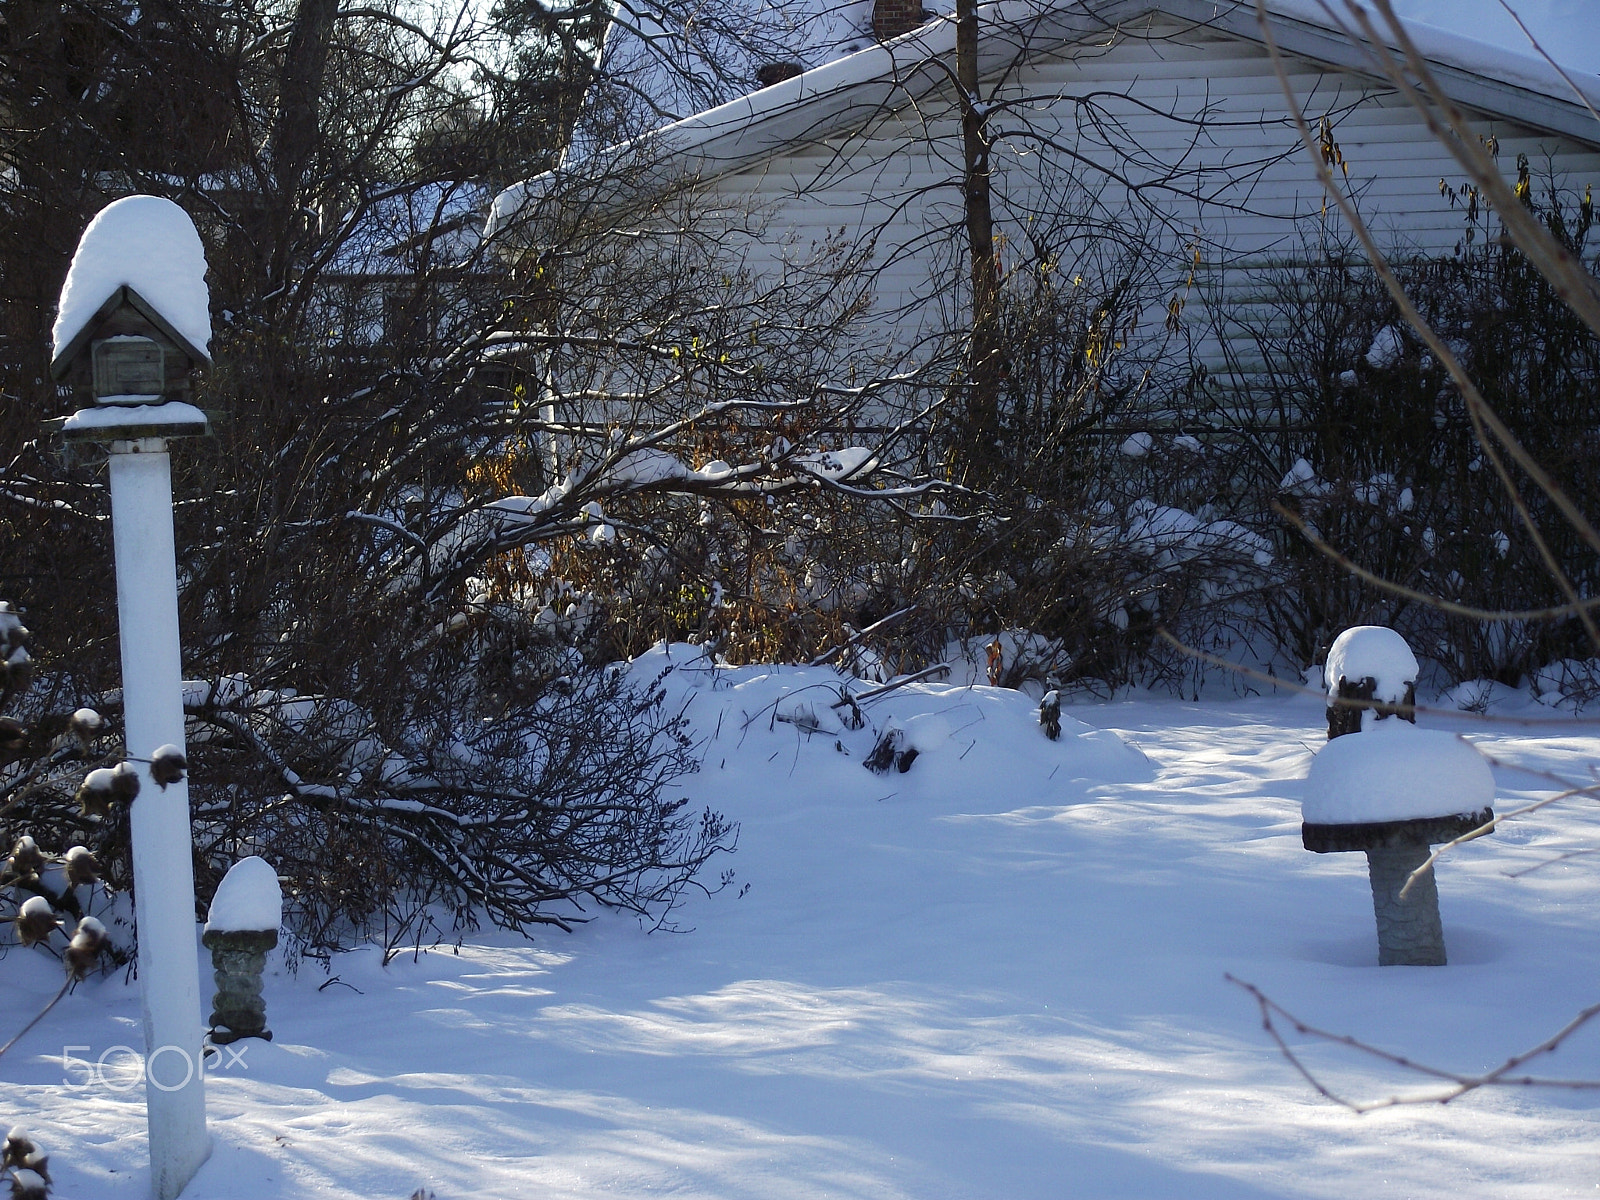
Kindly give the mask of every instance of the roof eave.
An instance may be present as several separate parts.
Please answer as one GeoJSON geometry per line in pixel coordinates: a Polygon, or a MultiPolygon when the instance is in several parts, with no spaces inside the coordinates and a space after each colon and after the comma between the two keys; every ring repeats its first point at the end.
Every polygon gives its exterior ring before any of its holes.
{"type": "MultiPolygon", "coordinates": [[[[877,112],[891,111],[926,94],[947,81],[942,71],[917,67],[955,52],[955,21],[945,16],[888,43],[873,46],[602,152],[591,160],[526,181],[496,197],[489,234],[528,201],[553,192],[563,180],[600,170],[613,158],[649,147],[670,148],[671,173],[682,179],[711,179],[749,166],[788,146],[823,139],[877,112]]],[[[1041,51],[1079,43],[1152,15],[1166,15],[1259,44],[1263,38],[1253,2],[1220,5],[1214,0],[1107,0],[1053,8],[1026,0],[1001,0],[995,6],[1024,43],[1041,51]]],[[[1567,100],[1430,58],[1430,65],[1447,95],[1465,107],[1568,137],[1600,150],[1600,124],[1577,98],[1567,100]]],[[[1377,80],[1365,51],[1337,28],[1283,12],[1269,11],[1275,39],[1284,52],[1377,80]]],[[[996,66],[1014,59],[1014,53],[990,50],[996,66]]]]}

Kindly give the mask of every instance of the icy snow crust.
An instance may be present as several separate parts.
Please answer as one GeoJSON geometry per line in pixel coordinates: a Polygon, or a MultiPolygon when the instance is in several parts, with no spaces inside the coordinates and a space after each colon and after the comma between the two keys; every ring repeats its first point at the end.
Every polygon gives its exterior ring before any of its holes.
{"type": "Polygon", "coordinates": [[[1329,698],[1336,697],[1340,678],[1353,682],[1370,677],[1376,681],[1375,699],[1393,703],[1403,702],[1408,684],[1416,683],[1419,671],[1417,661],[1403,637],[1394,630],[1380,626],[1357,626],[1346,630],[1338,636],[1327,654],[1324,670],[1329,698]]]}
{"type": "Polygon", "coordinates": [[[207,930],[223,932],[244,931],[277,931],[281,923],[282,895],[276,871],[260,856],[251,856],[240,860],[228,871],[216,892],[209,910],[207,930]]]}
{"type": "Polygon", "coordinates": [[[1303,821],[1313,824],[1343,824],[1384,822],[1443,817],[1480,811],[1494,803],[1495,785],[1488,763],[1473,746],[1449,732],[1418,728],[1396,717],[1375,722],[1369,730],[1336,738],[1326,744],[1311,762],[1302,808],[1303,821]]]}
{"type": "Polygon", "coordinates": [[[196,348],[208,352],[211,330],[204,249],[191,218],[177,204],[160,197],[137,195],[117,200],[101,211],[84,231],[63,286],[58,315],[53,328],[53,354],[58,355],[93,317],[103,303],[121,286],[130,286],[196,348]]]}

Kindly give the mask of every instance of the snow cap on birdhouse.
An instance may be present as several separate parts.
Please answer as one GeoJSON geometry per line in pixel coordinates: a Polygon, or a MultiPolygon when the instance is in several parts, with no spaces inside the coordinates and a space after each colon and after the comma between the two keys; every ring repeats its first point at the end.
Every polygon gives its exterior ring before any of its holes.
{"type": "Polygon", "coordinates": [[[52,377],[98,405],[153,405],[187,399],[190,371],[209,364],[211,330],[204,249],[191,218],[178,205],[161,197],[138,195],[117,200],[96,215],[84,232],[66,278],[53,331],[52,377]]]}

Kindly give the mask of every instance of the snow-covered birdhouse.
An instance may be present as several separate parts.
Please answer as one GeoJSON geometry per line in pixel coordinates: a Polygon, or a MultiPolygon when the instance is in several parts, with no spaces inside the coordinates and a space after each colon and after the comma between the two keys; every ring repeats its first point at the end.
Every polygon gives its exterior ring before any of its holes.
{"type": "Polygon", "coordinates": [[[53,332],[52,378],[69,388],[78,411],[62,425],[67,439],[96,441],[183,436],[209,432],[204,413],[189,404],[191,373],[209,365],[210,320],[204,249],[191,219],[178,205],[157,196],[129,196],[106,207],[86,228],[67,275],[53,332]]]}

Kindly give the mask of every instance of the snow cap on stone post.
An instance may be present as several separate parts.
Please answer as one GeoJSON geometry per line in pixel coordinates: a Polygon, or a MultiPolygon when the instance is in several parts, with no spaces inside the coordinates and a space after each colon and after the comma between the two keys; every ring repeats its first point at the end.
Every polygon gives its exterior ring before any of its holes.
{"type": "Polygon", "coordinates": [[[250,856],[239,861],[229,870],[215,893],[208,915],[207,930],[220,932],[267,931],[278,932],[282,917],[282,894],[277,874],[274,868],[260,856],[250,856]]]}
{"type": "Polygon", "coordinates": [[[1328,736],[1330,740],[1369,727],[1373,721],[1393,717],[1414,723],[1415,685],[1421,670],[1406,640],[1395,630],[1381,626],[1357,626],[1344,630],[1329,649],[1323,669],[1328,702],[1328,736]]]}
{"type": "Polygon", "coordinates": [[[1407,688],[1416,682],[1419,672],[1417,660],[1403,636],[1388,627],[1368,625],[1345,629],[1335,640],[1328,653],[1325,664],[1325,682],[1329,698],[1337,696],[1339,683],[1343,680],[1355,682],[1369,677],[1376,683],[1373,699],[1390,703],[1402,702],[1407,688]]]}

